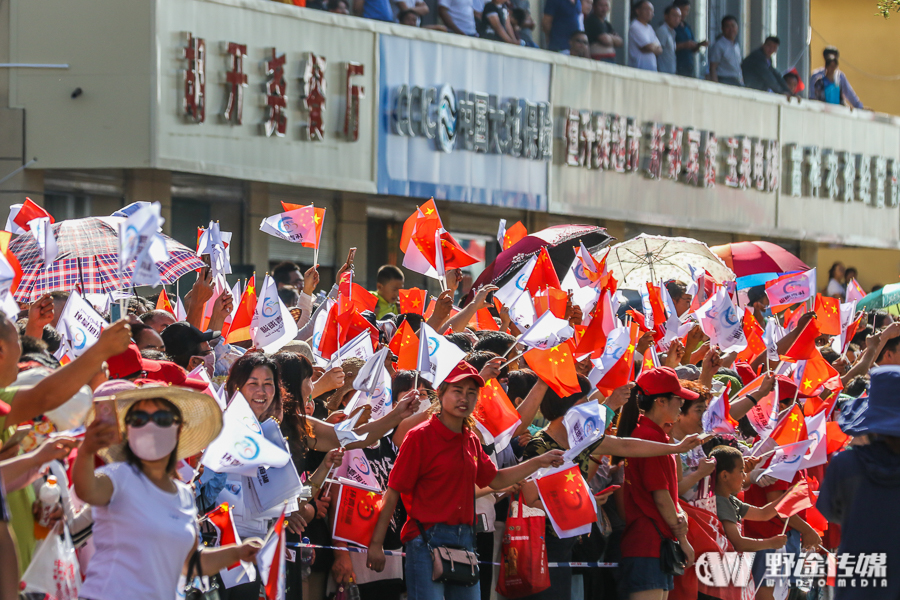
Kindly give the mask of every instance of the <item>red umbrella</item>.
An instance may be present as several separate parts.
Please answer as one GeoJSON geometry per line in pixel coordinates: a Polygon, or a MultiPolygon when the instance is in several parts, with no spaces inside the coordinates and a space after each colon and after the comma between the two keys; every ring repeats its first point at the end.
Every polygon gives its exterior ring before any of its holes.
{"type": "Polygon", "coordinates": [[[737,277],[766,273],[782,273],[807,270],[810,268],[798,258],[780,246],[766,241],[753,241],[751,242],[741,242],[712,247],[709,249],[724,261],[729,268],[733,270],[737,277]]]}

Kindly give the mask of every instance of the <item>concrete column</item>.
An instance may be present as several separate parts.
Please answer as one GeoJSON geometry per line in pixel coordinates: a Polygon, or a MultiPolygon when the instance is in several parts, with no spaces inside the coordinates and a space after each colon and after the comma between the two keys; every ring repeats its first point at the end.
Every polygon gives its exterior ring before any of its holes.
{"type": "Polygon", "coordinates": [[[161,206],[161,215],[165,220],[163,231],[166,235],[171,235],[172,216],[171,172],[162,170],[144,169],[131,169],[126,172],[125,179],[125,205],[140,201],[153,202],[159,202],[161,206]]]}
{"type": "MultiPolygon", "coordinates": [[[[812,241],[802,241],[800,244],[800,250],[799,257],[804,263],[810,267],[818,267],[818,257],[819,243],[812,241]]],[[[828,268],[832,265],[823,265],[824,268],[827,275],[828,268]]],[[[817,276],[821,276],[820,273],[823,269],[819,268],[817,272],[817,276]]]]}
{"type": "MultiPolygon", "coordinates": [[[[0,109],[0,179],[5,178],[34,157],[26,157],[25,132],[25,112],[21,109],[0,109]]],[[[28,197],[38,204],[43,205],[44,190],[43,173],[38,162],[31,167],[19,172],[0,184],[0,211],[6,215],[10,205],[24,202],[24,198],[28,197]]]]}
{"type": "Polygon", "coordinates": [[[370,289],[374,289],[375,282],[366,281],[368,270],[368,259],[367,254],[368,242],[367,237],[368,231],[367,224],[367,202],[365,196],[349,193],[340,193],[336,195],[335,208],[337,219],[335,231],[335,243],[334,258],[335,272],[343,263],[351,246],[357,248],[354,261],[354,281],[370,289]]]}
{"type": "MultiPolygon", "coordinates": [[[[261,221],[270,215],[269,208],[269,189],[267,183],[259,182],[246,182],[245,187],[245,200],[243,204],[244,215],[243,222],[243,240],[241,256],[243,263],[253,265],[258,275],[262,275],[268,270],[269,258],[269,235],[258,230],[261,221]]],[[[231,260],[235,259],[234,253],[231,260]]]]}

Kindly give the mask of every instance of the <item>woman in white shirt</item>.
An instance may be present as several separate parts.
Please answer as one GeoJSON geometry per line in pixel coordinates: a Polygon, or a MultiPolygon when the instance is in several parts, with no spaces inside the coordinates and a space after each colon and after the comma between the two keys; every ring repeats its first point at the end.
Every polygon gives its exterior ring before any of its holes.
{"type": "Polygon", "coordinates": [[[830,297],[836,297],[843,300],[846,292],[846,287],[844,283],[845,275],[845,266],[839,261],[834,263],[829,271],[829,280],[824,294],[830,297]]]}
{"type": "MultiPolygon", "coordinates": [[[[175,466],[178,460],[197,454],[217,436],[222,426],[221,410],[210,396],[176,387],[147,386],[115,394],[117,423],[92,418],[73,468],[73,483],[78,496],[93,507],[95,553],[88,567],[80,597],[90,600],[116,600],[123,598],[171,600],[177,593],[179,576],[186,573],[192,557],[198,552],[197,512],[191,488],[176,479],[175,466]],[[95,471],[94,462],[97,454],[111,462],[95,471]]],[[[213,574],[239,560],[252,561],[261,547],[260,540],[247,540],[243,544],[205,550],[199,557],[201,575],[213,574]]]]}

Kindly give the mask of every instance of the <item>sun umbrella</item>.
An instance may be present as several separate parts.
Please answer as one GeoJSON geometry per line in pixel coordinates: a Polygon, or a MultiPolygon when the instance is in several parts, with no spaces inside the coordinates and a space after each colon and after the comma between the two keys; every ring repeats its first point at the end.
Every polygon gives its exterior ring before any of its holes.
{"type": "MultiPolygon", "coordinates": [[[[106,293],[123,287],[130,279],[132,267],[128,267],[124,281],[120,280],[118,272],[118,224],[125,219],[115,217],[90,217],[81,219],[66,220],[52,225],[57,238],[58,253],[57,260],[45,268],[41,258],[41,251],[32,235],[26,234],[18,236],[10,245],[10,249],[20,262],[24,274],[14,296],[18,302],[32,302],[42,295],[55,290],[72,291],[78,283],[83,293],[106,293]]],[[[170,259],[159,266],[162,283],[172,284],[184,274],[205,266],[194,251],[164,235],[170,259]]]]}
{"type": "Polygon", "coordinates": [[[864,310],[869,311],[891,307],[900,303],[900,283],[888,284],[882,288],[867,295],[857,302],[857,310],[864,310]]]}
{"type": "Polygon", "coordinates": [[[740,242],[711,247],[710,250],[722,259],[727,266],[739,277],[763,273],[784,273],[798,271],[805,271],[810,268],[798,258],[780,246],[766,241],[752,241],[750,242],[740,242]]]}
{"type": "Polygon", "coordinates": [[[735,275],[718,256],[712,253],[707,245],[695,239],[679,237],[668,237],[642,234],[634,238],[613,246],[610,251],[607,260],[607,266],[618,280],[622,288],[636,289],[641,283],[650,282],[656,283],[673,279],[687,282],[691,280],[689,265],[697,269],[705,269],[719,282],[735,279],[735,275]]]}
{"type": "Polygon", "coordinates": [[[575,251],[582,242],[589,251],[595,252],[609,244],[613,239],[604,228],[593,226],[568,224],[550,227],[526,236],[508,249],[501,252],[491,264],[487,265],[484,271],[478,277],[465,301],[471,300],[474,291],[486,284],[502,284],[533,255],[546,246],[560,281],[574,260],[575,251]]]}

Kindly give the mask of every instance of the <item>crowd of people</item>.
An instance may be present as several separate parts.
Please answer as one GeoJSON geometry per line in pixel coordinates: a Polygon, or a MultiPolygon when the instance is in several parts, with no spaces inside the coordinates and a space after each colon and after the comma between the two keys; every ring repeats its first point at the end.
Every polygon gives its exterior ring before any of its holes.
{"type": "MultiPolygon", "coordinates": [[[[715,40],[697,40],[688,20],[691,9],[691,0],[676,0],[665,8],[661,20],[650,0],[640,0],[630,7],[630,22],[625,64],[634,68],[694,78],[700,77],[718,83],[799,97],[806,90],[808,98],[831,104],[841,104],[860,109],[865,108],[846,76],[839,68],[840,51],[831,45],[823,50],[824,66],[818,67],[811,73],[807,84],[802,81],[795,65],[780,71],[773,65],[773,58],[781,43],[777,36],[768,36],[763,44],[744,57],[739,39],[740,27],[737,16],[728,15],[721,19],[721,28],[715,40]],[[696,54],[708,48],[706,71],[699,75],[696,54]]],[[[437,8],[439,20],[432,24],[423,25],[422,18],[431,11],[424,0],[417,0],[413,6],[402,0],[355,0],[352,8],[346,0],[292,0],[305,7],[460,34],[528,47],[539,47],[535,37],[535,23],[530,14],[530,0],[439,0],[437,8]]],[[[610,63],[617,63],[616,49],[624,47],[624,41],[609,22],[612,0],[544,0],[541,26],[548,50],[610,63]]]]}
{"type": "MultiPolygon", "coordinates": [[[[60,351],[59,321],[74,293],[57,291],[22,306],[18,323],[0,316],[0,600],[15,599],[20,578],[52,540],[66,538],[77,556],[81,599],[193,597],[234,599],[281,598],[492,599],[499,581],[516,574],[516,556],[504,548],[516,535],[504,525],[511,517],[540,516],[548,583],[516,597],[559,599],[735,598],[735,588],[700,587],[692,566],[705,551],[697,522],[722,533],[714,551],[753,551],[755,598],[784,597],[766,573],[772,553],[891,552],[898,532],[887,513],[896,493],[900,448],[897,389],[900,373],[900,326],[887,313],[853,314],[834,330],[827,310],[803,303],[774,308],[764,285],[749,289],[744,321],[746,349],[726,351],[726,340],[711,340],[703,306],[726,293],[726,282],[669,280],[654,291],[663,312],[624,306],[608,314],[617,281],[600,261],[588,266],[600,301],[586,306],[560,289],[563,304],[544,309],[568,338],[540,346],[512,308],[496,300],[497,286],[483,285],[462,301],[460,272],[446,272],[447,289],[429,303],[409,303],[400,267],[382,266],[371,295],[346,279],[354,267],[349,257],[326,295],[317,269],[284,262],[272,270],[279,297],[298,326],[298,336],[271,353],[221,333],[238,301],[226,290],[214,298],[214,281],[205,268],[185,297],[181,320],[160,296],[127,298],[127,316],[106,326],[96,342],[71,360],[60,351]],[[303,486],[290,494],[286,505],[264,506],[247,473],[213,470],[200,456],[224,435],[223,412],[248,408],[242,422],[284,446],[303,486]],[[365,548],[334,538],[341,490],[353,470],[366,475],[379,511],[365,548]],[[321,307],[333,300],[349,314],[358,314],[377,354],[366,357],[323,357],[321,307]],[[828,458],[779,479],[773,454],[813,438],[813,419],[824,412],[828,458]],[[393,401],[378,419],[358,398],[375,369],[385,368],[393,401]],[[593,500],[577,495],[578,507],[540,486],[551,471],[570,464],[567,482],[583,478],[593,500]],[[287,534],[285,570],[261,568],[264,541],[281,514],[287,534]],[[492,433],[486,394],[501,395],[518,422],[502,438],[492,433]],[[438,379],[418,367],[446,340],[461,355],[438,379]],[[781,505],[800,483],[819,489],[815,507],[783,516],[781,505]],[[573,447],[574,423],[594,410],[601,423],[587,447],[573,447]],[[464,553],[446,564],[472,570],[464,584],[434,570],[442,551],[464,553]],[[587,527],[573,535],[563,523],[585,501],[590,506],[587,527]],[[411,368],[405,338],[436,332],[411,368]],[[821,355],[829,375],[811,386],[812,363],[821,355]],[[628,336],[612,367],[607,361],[619,330],[628,336]],[[782,437],[798,415],[807,425],[792,440],[782,437]],[[233,529],[209,526],[222,510],[231,515],[233,529]],[[568,356],[539,363],[534,352],[568,356]],[[563,385],[568,364],[572,380],[563,385]]],[[[900,579],[881,589],[838,588],[839,598],[897,598],[900,579]]],[[[843,308],[850,272],[835,264],[826,292],[843,308]]],[[[827,598],[826,585],[785,581],[809,598],[827,598]]],[[[238,440],[221,461],[254,458],[238,440]]],[[[614,32],[602,40],[605,48],[614,47],[614,32]]]]}

